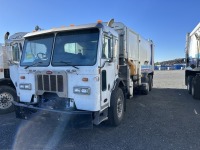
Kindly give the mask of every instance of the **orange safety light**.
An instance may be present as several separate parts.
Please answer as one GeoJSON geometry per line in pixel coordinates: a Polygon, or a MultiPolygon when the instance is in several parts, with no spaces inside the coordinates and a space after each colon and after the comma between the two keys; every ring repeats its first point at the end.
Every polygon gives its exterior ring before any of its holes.
{"type": "Polygon", "coordinates": [[[102,23],[102,20],[97,20],[97,23],[102,23]]]}
{"type": "Polygon", "coordinates": [[[74,24],[70,24],[71,27],[76,26],[74,24]]]}
{"type": "Polygon", "coordinates": [[[88,82],[88,78],[82,78],[82,81],[87,82],[88,82]]]}

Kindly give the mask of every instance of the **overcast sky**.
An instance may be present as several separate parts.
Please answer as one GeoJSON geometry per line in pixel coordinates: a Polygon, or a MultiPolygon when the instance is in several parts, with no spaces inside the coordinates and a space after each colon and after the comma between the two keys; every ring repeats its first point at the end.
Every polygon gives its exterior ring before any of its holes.
{"type": "Polygon", "coordinates": [[[31,32],[37,24],[43,29],[48,29],[54,27],[67,26],[71,24],[77,25],[82,24],[93,23],[100,19],[105,22],[113,18],[118,22],[122,22],[137,33],[141,34],[144,38],[153,40],[155,44],[155,61],[160,61],[178,58],[185,57],[184,48],[185,50],[185,41],[186,33],[191,31],[200,21],[199,9],[200,5],[200,0],[102,0],[98,1],[92,0],[35,0],[0,0],[0,43],[3,43],[3,39],[5,32],[9,31],[12,34],[16,32],[31,32]]]}

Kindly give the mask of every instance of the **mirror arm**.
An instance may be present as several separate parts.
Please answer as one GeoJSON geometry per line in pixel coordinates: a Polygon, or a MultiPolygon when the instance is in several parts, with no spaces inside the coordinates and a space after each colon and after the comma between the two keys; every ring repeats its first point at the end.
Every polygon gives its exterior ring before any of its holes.
{"type": "Polygon", "coordinates": [[[98,67],[99,69],[100,67],[100,69],[104,67],[107,62],[110,63],[112,62],[112,57],[111,59],[104,61],[103,65],[98,67]]]}

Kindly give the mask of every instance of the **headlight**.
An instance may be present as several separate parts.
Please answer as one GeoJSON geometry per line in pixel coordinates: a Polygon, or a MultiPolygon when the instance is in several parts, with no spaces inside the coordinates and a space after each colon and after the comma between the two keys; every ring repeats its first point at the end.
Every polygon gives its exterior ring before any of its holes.
{"type": "Polygon", "coordinates": [[[19,88],[25,90],[31,90],[31,84],[19,84],[19,88]]]}
{"type": "Polygon", "coordinates": [[[74,87],[73,90],[74,93],[77,94],[90,95],[90,91],[91,91],[89,87],[74,87]]]}

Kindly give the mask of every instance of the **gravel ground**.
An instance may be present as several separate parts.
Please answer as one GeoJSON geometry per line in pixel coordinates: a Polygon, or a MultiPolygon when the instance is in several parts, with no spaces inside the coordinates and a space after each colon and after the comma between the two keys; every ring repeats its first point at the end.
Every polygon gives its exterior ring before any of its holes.
{"type": "Polygon", "coordinates": [[[184,71],[156,71],[154,78],[154,87],[148,96],[138,95],[132,99],[127,101],[127,110],[122,124],[117,128],[110,127],[104,123],[91,129],[66,129],[65,124],[61,124],[56,122],[49,122],[45,120],[40,122],[34,118],[30,121],[22,121],[15,118],[14,113],[0,116],[0,149],[14,149],[18,150],[37,149],[43,149],[52,150],[56,149],[79,150],[117,150],[148,149],[152,150],[161,149],[163,150],[168,149],[186,150],[190,149],[194,150],[200,148],[200,101],[192,99],[191,95],[188,94],[184,84],[184,71]]]}

